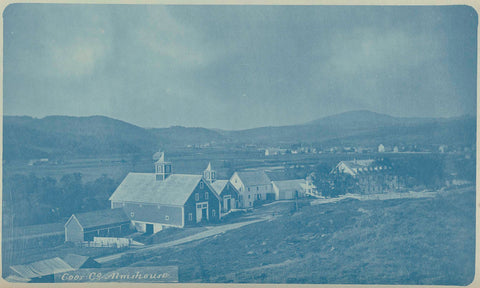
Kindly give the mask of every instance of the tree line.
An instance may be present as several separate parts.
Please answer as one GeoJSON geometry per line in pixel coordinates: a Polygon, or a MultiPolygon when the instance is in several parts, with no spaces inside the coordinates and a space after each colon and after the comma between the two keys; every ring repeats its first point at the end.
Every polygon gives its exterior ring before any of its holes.
{"type": "Polygon", "coordinates": [[[3,207],[4,225],[11,225],[20,226],[56,222],[61,221],[76,213],[109,208],[109,203],[108,199],[119,184],[105,174],[93,181],[85,182],[82,178],[81,173],[64,174],[59,180],[51,177],[38,177],[33,174],[26,175],[18,174],[3,178],[3,207]]]}

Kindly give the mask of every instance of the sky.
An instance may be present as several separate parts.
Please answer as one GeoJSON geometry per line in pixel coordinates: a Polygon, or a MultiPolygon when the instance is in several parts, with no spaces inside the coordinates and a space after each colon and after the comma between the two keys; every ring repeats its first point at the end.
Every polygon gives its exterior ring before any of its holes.
{"type": "Polygon", "coordinates": [[[144,127],[167,127],[175,125],[225,129],[243,129],[266,126],[292,125],[351,110],[367,110],[403,117],[451,117],[476,113],[476,90],[477,14],[473,8],[466,6],[419,6],[415,7],[373,6],[204,6],[118,5],[12,4],[4,10],[4,80],[3,109],[5,115],[26,115],[36,117],[52,115],[86,116],[103,115],[144,127]]]}

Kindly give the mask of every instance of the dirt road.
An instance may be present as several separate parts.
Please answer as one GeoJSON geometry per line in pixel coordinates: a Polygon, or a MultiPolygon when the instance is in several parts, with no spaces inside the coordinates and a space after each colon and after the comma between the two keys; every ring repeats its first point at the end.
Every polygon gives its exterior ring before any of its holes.
{"type": "MultiPolygon", "coordinates": [[[[207,230],[196,234],[172,241],[168,242],[151,245],[144,248],[140,248],[135,250],[135,252],[142,252],[160,249],[167,248],[190,242],[213,236],[219,234],[223,233],[230,230],[237,229],[246,225],[268,220],[268,217],[258,219],[249,221],[230,224],[218,226],[207,227],[207,230]]],[[[94,260],[100,263],[104,263],[112,261],[119,259],[126,254],[131,253],[131,251],[119,253],[97,258],[94,260]]]]}

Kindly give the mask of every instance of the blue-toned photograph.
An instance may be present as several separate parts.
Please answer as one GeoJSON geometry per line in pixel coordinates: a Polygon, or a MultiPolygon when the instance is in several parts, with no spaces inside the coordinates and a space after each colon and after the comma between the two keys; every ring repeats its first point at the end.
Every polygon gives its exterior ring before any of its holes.
{"type": "Polygon", "coordinates": [[[475,277],[477,70],[477,11],[466,5],[435,6],[233,5],[116,5],[21,3],[7,5],[3,12],[3,40],[2,267],[2,281],[28,283],[90,283],[121,282],[134,286],[138,283],[210,283],[305,284],[470,285],[475,277]]]}

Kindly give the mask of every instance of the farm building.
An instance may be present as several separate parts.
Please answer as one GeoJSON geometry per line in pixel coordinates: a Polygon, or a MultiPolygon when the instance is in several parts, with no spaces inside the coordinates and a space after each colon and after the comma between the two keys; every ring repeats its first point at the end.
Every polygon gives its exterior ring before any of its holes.
{"type": "Polygon", "coordinates": [[[221,200],[221,213],[226,214],[239,207],[239,193],[237,189],[227,180],[219,180],[215,179],[216,171],[212,169],[211,163],[210,162],[204,172],[204,179],[209,182],[219,196],[221,200]]]}
{"type": "Polygon", "coordinates": [[[129,173],[115,191],[110,198],[112,208],[122,208],[133,223],[138,231],[149,233],[155,233],[166,227],[184,227],[207,221],[212,222],[218,221],[221,217],[221,207],[220,198],[208,181],[204,179],[202,175],[173,174],[171,163],[165,161],[164,153],[155,164],[155,173],[129,173]]]}
{"type": "Polygon", "coordinates": [[[242,171],[240,172],[235,172],[232,176],[230,180],[233,186],[238,190],[239,194],[239,200],[240,208],[248,208],[253,207],[254,201],[259,200],[274,200],[275,197],[273,192],[272,187],[271,181],[264,171],[242,171]]]}
{"type": "Polygon", "coordinates": [[[58,257],[34,262],[27,264],[10,266],[10,269],[16,274],[9,276],[11,280],[25,282],[33,282],[37,283],[42,282],[54,282],[54,274],[74,271],[83,268],[99,268],[101,265],[90,257],[73,254],[69,254],[62,258],[58,257]]]}
{"type": "Polygon", "coordinates": [[[114,236],[114,237],[122,235],[130,231],[131,222],[122,209],[108,209],[104,210],[101,210],[83,213],[73,214],[65,224],[65,242],[75,242],[92,241],[94,237],[99,236],[105,237],[110,236],[114,236]]]}
{"type": "Polygon", "coordinates": [[[273,190],[275,194],[275,200],[286,200],[300,198],[305,196],[305,190],[306,180],[302,179],[296,179],[294,180],[272,181],[273,190]]]}
{"type": "Polygon", "coordinates": [[[392,166],[370,159],[368,160],[341,161],[331,172],[333,174],[344,174],[352,176],[355,180],[358,186],[360,194],[375,194],[398,190],[399,186],[398,177],[392,173],[392,166]]]}

